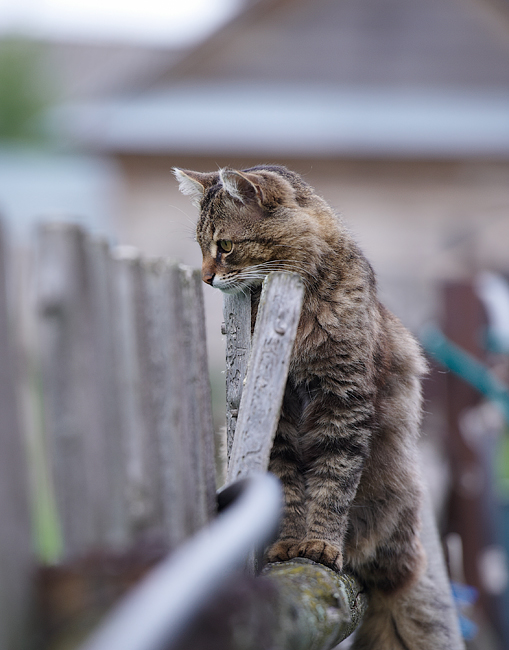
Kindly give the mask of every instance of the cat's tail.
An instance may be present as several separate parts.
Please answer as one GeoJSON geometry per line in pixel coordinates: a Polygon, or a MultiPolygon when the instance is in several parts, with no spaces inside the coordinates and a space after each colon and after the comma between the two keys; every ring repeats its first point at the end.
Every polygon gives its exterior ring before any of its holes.
{"type": "Polygon", "coordinates": [[[408,588],[390,595],[374,588],[368,595],[368,608],[356,636],[352,650],[466,650],[460,631],[458,616],[454,603],[450,584],[428,493],[425,491],[421,510],[422,524],[420,539],[426,555],[426,568],[418,579],[408,588]]]}
{"type": "Polygon", "coordinates": [[[352,650],[464,650],[464,645],[459,630],[456,611],[449,595],[439,590],[427,571],[414,585],[407,590],[390,596],[378,591],[373,591],[369,596],[369,605],[360,627],[357,631],[352,650]]]}

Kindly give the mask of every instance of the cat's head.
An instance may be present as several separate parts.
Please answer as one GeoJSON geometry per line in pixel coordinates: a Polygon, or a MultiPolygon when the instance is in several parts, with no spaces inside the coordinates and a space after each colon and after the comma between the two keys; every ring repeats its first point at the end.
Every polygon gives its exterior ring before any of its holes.
{"type": "Polygon", "coordinates": [[[226,168],[216,172],[206,173],[178,169],[174,170],[181,192],[190,196],[200,212],[195,235],[203,254],[202,277],[205,282],[229,294],[260,284],[269,271],[282,270],[295,271],[304,276],[309,275],[309,259],[320,255],[320,231],[330,219],[330,212],[325,204],[299,176],[283,167],[275,166],[258,166],[241,171],[226,168]]]}

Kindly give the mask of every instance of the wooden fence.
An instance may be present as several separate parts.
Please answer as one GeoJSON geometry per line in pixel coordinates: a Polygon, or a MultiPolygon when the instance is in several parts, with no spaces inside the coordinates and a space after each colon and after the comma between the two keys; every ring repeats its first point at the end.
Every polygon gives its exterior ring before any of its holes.
{"type": "Polygon", "coordinates": [[[163,260],[144,260],[131,247],[110,251],[104,242],[91,240],[76,226],[44,226],[39,233],[37,302],[45,424],[52,463],[58,513],[62,529],[63,557],[75,556],[95,547],[123,548],[143,535],[155,535],[170,549],[210,520],[215,501],[213,437],[200,274],[163,260]]]}
{"type": "MultiPolygon", "coordinates": [[[[8,288],[7,248],[0,231],[0,562],[0,648],[14,650],[44,643],[24,637],[21,631],[30,629],[28,600],[33,583],[29,578],[37,564],[32,539],[46,535],[42,548],[53,564],[64,566],[95,553],[118,556],[140,545],[157,549],[157,556],[170,551],[208,522],[215,511],[214,443],[200,273],[163,259],[146,259],[130,247],[110,248],[106,243],[88,236],[78,225],[46,224],[38,232],[35,258],[25,280],[21,299],[8,288]],[[33,500],[37,514],[29,524],[25,446],[29,451],[33,500]],[[52,522],[52,505],[56,506],[56,516],[52,522]]],[[[64,598],[54,594],[55,577],[45,575],[45,599],[64,598]]]]}

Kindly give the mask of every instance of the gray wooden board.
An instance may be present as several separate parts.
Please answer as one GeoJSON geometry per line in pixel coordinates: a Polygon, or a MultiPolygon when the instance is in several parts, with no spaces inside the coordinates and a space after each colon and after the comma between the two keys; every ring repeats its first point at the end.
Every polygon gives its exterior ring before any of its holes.
{"type": "Polygon", "coordinates": [[[124,477],[120,449],[120,423],[119,398],[114,365],[114,336],[112,322],[112,298],[110,249],[105,241],[85,237],[84,242],[87,284],[89,296],[87,317],[90,321],[91,331],[87,344],[89,357],[92,364],[88,408],[93,411],[94,427],[84,427],[85,445],[88,450],[87,488],[91,502],[94,529],[93,536],[89,541],[89,547],[123,548],[127,540],[125,506],[123,495],[124,477]]]}
{"type": "Polygon", "coordinates": [[[90,286],[93,329],[93,346],[90,351],[94,358],[97,418],[99,422],[93,478],[94,506],[98,523],[98,528],[95,544],[113,549],[126,547],[128,538],[128,526],[124,493],[124,474],[121,433],[120,397],[118,384],[116,380],[115,353],[115,335],[113,325],[113,296],[111,252],[106,242],[102,240],[86,238],[85,247],[90,286]]]}
{"type": "Polygon", "coordinates": [[[152,319],[151,335],[152,341],[151,350],[154,373],[153,392],[154,421],[158,442],[163,535],[168,547],[172,549],[183,541],[189,533],[186,522],[187,491],[184,487],[184,480],[188,472],[186,468],[188,460],[184,456],[183,436],[185,431],[184,421],[185,387],[182,378],[186,367],[183,352],[182,293],[178,265],[165,260],[152,260],[149,278],[149,289],[151,296],[152,319]]]}
{"type": "Polygon", "coordinates": [[[97,433],[97,410],[91,407],[95,390],[93,371],[90,295],[86,267],[83,231],[77,226],[66,224],[48,224],[39,230],[39,280],[38,303],[45,425],[53,468],[58,511],[63,534],[64,554],[68,556],[83,552],[94,541],[96,530],[91,500],[89,475],[97,433]]]}
{"type": "Polygon", "coordinates": [[[304,293],[304,285],[298,273],[270,273],[264,282],[254,334],[245,387],[243,391],[227,477],[229,483],[254,473],[267,470],[274,436],[276,431],[289,368],[291,354],[298,326],[304,293]]]}
{"type": "Polygon", "coordinates": [[[200,272],[181,266],[181,278],[183,297],[183,311],[185,322],[186,373],[189,429],[184,434],[190,443],[189,453],[193,461],[193,484],[190,488],[193,495],[194,506],[192,510],[193,520],[192,524],[193,532],[205,525],[212,517],[215,507],[215,478],[214,445],[210,387],[207,361],[201,276],[200,272]]]}
{"type": "Polygon", "coordinates": [[[227,438],[227,459],[230,459],[244,382],[246,376],[251,346],[251,297],[249,293],[239,293],[235,294],[225,294],[223,302],[223,311],[226,339],[226,416],[227,438]]]}
{"type": "Polygon", "coordinates": [[[151,498],[151,477],[148,471],[152,449],[150,442],[150,422],[147,418],[149,397],[146,338],[145,325],[143,321],[143,311],[145,307],[145,290],[141,258],[137,250],[125,247],[113,250],[113,284],[116,380],[118,385],[120,405],[121,452],[125,469],[124,474],[124,496],[126,502],[129,536],[131,541],[148,526],[153,514],[153,502],[151,498]]]}

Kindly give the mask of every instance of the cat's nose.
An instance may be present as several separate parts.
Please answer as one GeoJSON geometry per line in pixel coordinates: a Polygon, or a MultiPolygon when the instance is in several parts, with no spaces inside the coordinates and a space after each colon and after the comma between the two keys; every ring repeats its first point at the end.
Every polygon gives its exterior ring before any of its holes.
{"type": "Polygon", "coordinates": [[[202,280],[206,283],[212,286],[214,277],[215,277],[215,274],[210,272],[203,272],[202,275],[202,280]]]}

